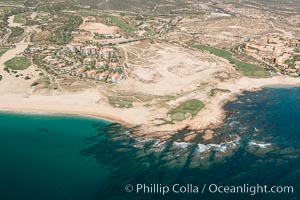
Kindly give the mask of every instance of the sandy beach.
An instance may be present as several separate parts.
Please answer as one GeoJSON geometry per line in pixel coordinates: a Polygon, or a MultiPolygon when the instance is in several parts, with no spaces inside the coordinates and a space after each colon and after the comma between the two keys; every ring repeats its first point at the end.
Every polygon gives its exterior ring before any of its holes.
{"type": "Polygon", "coordinates": [[[289,87],[300,87],[300,78],[293,78],[286,76],[277,76],[272,78],[260,79],[255,79],[244,77],[240,78],[235,81],[224,83],[219,83],[218,87],[220,88],[227,89],[231,91],[230,93],[220,93],[210,100],[205,102],[205,107],[192,119],[179,122],[174,125],[165,125],[162,127],[148,125],[141,128],[150,132],[152,137],[155,137],[156,133],[162,131],[167,133],[171,135],[175,130],[180,130],[188,126],[192,130],[200,130],[213,129],[219,126],[223,123],[225,117],[225,113],[223,107],[227,102],[235,100],[237,96],[241,94],[244,91],[257,91],[267,86],[272,86],[276,87],[280,86],[289,87]]]}
{"type": "MultiPolygon", "coordinates": [[[[79,80],[70,80],[77,85],[78,91],[68,90],[66,84],[64,88],[55,77],[51,77],[58,86],[56,90],[46,87],[38,90],[31,85],[42,76],[38,76],[41,70],[34,65],[20,72],[24,75],[29,75],[32,80],[26,80],[4,71],[4,63],[12,58],[21,54],[30,45],[23,40],[0,57],[0,73],[3,77],[0,83],[0,111],[29,112],[37,113],[44,112],[54,114],[70,114],[96,117],[119,123],[129,127],[140,126],[136,134],[146,137],[157,137],[162,138],[176,133],[176,131],[188,127],[194,130],[201,130],[212,129],[222,124],[225,116],[223,107],[226,102],[233,100],[244,91],[255,91],[265,86],[274,85],[300,86],[300,79],[281,75],[276,75],[271,78],[264,78],[256,79],[241,76],[232,66],[229,61],[215,56],[211,54],[181,47],[162,42],[152,43],[148,41],[120,46],[125,58],[127,79],[114,86],[91,83],[91,86],[80,85],[79,80]],[[169,119],[168,112],[181,103],[190,99],[197,99],[203,102],[205,106],[197,115],[192,118],[178,121],[174,124],[157,125],[157,119],[169,119]],[[109,97],[123,98],[130,96],[136,99],[131,108],[118,108],[109,102],[109,97]],[[209,95],[212,89],[220,88],[231,92],[219,93],[212,97],[209,95]],[[137,96],[142,96],[145,100],[140,100],[137,96]]],[[[211,138],[211,132],[204,136],[204,138],[211,138]]],[[[13,17],[9,21],[13,27],[13,17]]],[[[87,84],[88,80],[82,83],[87,84]]],[[[27,31],[31,31],[30,26],[27,31]]]]}
{"type": "Polygon", "coordinates": [[[132,109],[128,110],[112,108],[109,106],[97,104],[99,96],[96,90],[91,90],[76,94],[71,94],[52,96],[47,96],[31,95],[27,96],[26,94],[13,94],[1,95],[0,100],[0,110],[7,110],[25,112],[44,112],[60,114],[71,114],[97,117],[111,121],[118,122],[126,125],[143,123],[145,120],[145,114],[142,108],[138,109],[132,109]]]}
{"type": "MultiPolygon", "coordinates": [[[[132,108],[123,109],[114,107],[109,104],[105,95],[101,90],[101,85],[99,88],[89,89],[77,92],[59,91],[48,94],[33,93],[34,89],[30,86],[35,80],[26,80],[10,75],[4,71],[4,63],[8,60],[23,52],[29,45],[22,42],[14,48],[6,52],[0,59],[0,72],[3,76],[0,86],[0,110],[4,111],[25,112],[43,112],[57,114],[70,114],[96,117],[119,123],[129,127],[140,126],[139,130],[137,134],[147,137],[161,137],[174,134],[178,130],[188,127],[191,129],[198,130],[210,129],[221,125],[225,117],[223,107],[225,103],[232,100],[243,91],[254,91],[268,85],[279,85],[300,86],[300,79],[286,76],[276,76],[271,78],[257,79],[242,77],[238,77],[225,81],[208,78],[210,74],[220,70],[231,70],[227,63],[221,60],[219,64],[214,64],[206,71],[191,76],[187,75],[174,83],[175,87],[170,88],[167,80],[175,76],[168,71],[154,68],[153,71],[142,71],[140,76],[145,76],[150,73],[161,73],[161,79],[148,84],[130,77],[121,84],[115,86],[116,91],[122,91],[126,88],[130,88],[134,91],[144,91],[153,92],[157,95],[169,95],[175,93],[185,92],[186,86],[190,83],[190,91],[197,84],[196,80],[200,79],[210,81],[210,85],[197,93],[193,92],[168,103],[170,108],[185,100],[191,98],[199,99],[204,102],[205,106],[195,117],[171,125],[157,126],[154,122],[156,118],[165,118],[169,108],[147,107],[140,103],[135,104],[132,108]],[[211,88],[220,88],[230,90],[230,93],[219,93],[212,98],[207,95],[211,88]],[[150,89],[155,87],[155,91],[150,89]]],[[[24,74],[29,74],[34,77],[37,76],[37,69],[34,65],[21,72],[24,74]]],[[[175,59],[172,56],[168,59],[175,59]]],[[[203,63],[208,66],[210,63],[203,63]]],[[[134,70],[138,67],[133,66],[134,70]]]]}
{"type": "Polygon", "coordinates": [[[37,113],[44,112],[54,114],[70,114],[95,117],[111,121],[120,123],[126,126],[132,126],[141,125],[140,134],[147,137],[155,137],[164,135],[164,133],[168,135],[173,133],[188,126],[191,129],[201,130],[209,128],[213,128],[222,124],[225,116],[224,115],[223,105],[227,102],[235,99],[235,97],[243,91],[255,91],[265,86],[272,85],[300,86],[300,80],[295,78],[278,76],[276,77],[265,79],[252,79],[244,77],[233,82],[225,83],[219,83],[219,87],[230,90],[232,93],[221,93],[206,103],[204,109],[199,112],[197,116],[190,120],[185,120],[174,125],[156,126],[151,122],[156,115],[153,111],[141,106],[128,109],[114,108],[104,102],[98,102],[102,95],[96,90],[89,90],[82,92],[70,94],[65,94],[46,96],[31,94],[31,91],[22,89],[16,90],[18,86],[23,85],[22,80],[14,80],[14,84],[8,88],[2,81],[0,85],[0,111],[29,112],[37,113]]]}

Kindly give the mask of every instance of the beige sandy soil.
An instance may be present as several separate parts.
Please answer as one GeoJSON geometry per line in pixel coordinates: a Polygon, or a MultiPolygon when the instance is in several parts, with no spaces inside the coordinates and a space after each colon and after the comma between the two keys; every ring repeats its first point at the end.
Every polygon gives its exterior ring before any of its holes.
{"type": "Polygon", "coordinates": [[[118,88],[122,88],[133,91],[146,93],[148,94],[165,96],[177,94],[186,91],[191,91],[199,86],[200,84],[211,83],[218,80],[213,77],[217,72],[234,73],[230,64],[225,61],[211,55],[202,53],[184,48],[164,43],[159,43],[151,44],[147,42],[141,42],[133,45],[124,45],[123,47],[126,51],[128,68],[126,69],[129,77],[125,82],[115,87],[118,88]]]}
{"type": "MultiPolygon", "coordinates": [[[[30,87],[34,80],[26,80],[10,75],[4,71],[4,63],[23,52],[29,45],[23,42],[16,45],[16,47],[8,51],[0,57],[0,73],[3,77],[0,83],[0,110],[6,110],[28,112],[39,112],[60,113],[84,115],[94,116],[126,124],[137,124],[145,122],[146,111],[143,107],[125,110],[123,109],[113,108],[102,101],[102,97],[97,89],[92,89],[77,93],[59,93],[50,96],[44,95],[37,95],[33,94],[33,89],[30,87]],[[140,115],[140,117],[135,117],[140,115]]],[[[20,73],[27,74],[31,74],[37,76],[34,65],[28,68],[28,69],[20,71],[20,73]]]]}
{"type": "MultiPolygon", "coordinates": [[[[41,112],[58,113],[75,114],[95,116],[127,124],[135,124],[144,122],[145,118],[136,116],[140,114],[145,117],[145,110],[142,108],[137,108],[133,110],[126,110],[113,108],[106,104],[101,102],[101,94],[95,89],[88,90],[78,93],[58,93],[55,95],[50,96],[33,94],[33,89],[30,87],[34,80],[26,80],[9,75],[8,73],[4,71],[4,63],[8,60],[20,54],[27,48],[28,44],[21,43],[16,45],[16,48],[11,49],[4,54],[0,59],[0,73],[3,77],[0,83],[0,110],[6,110],[27,112],[41,112]]],[[[36,75],[34,66],[32,66],[25,70],[19,73],[28,74],[36,75]]]]}
{"type": "Polygon", "coordinates": [[[244,91],[256,91],[266,86],[280,85],[291,86],[296,86],[300,87],[300,79],[282,76],[271,77],[273,78],[259,79],[253,79],[245,77],[236,79],[232,81],[226,82],[218,82],[215,88],[227,89],[231,91],[230,93],[218,93],[215,97],[211,98],[206,93],[202,93],[197,96],[198,99],[204,100],[205,104],[204,109],[199,112],[197,116],[192,119],[180,122],[175,125],[166,125],[163,127],[147,126],[147,129],[154,135],[156,131],[163,131],[170,132],[174,131],[175,126],[177,130],[183,129],[188,126],[191,129],[199,130],[210,129],[214,128],[222,124],[225,116],[224,110],[223,108],[224,104],[235,99],[237,95],[241,94],[244,91]]]}
{"type": "Polygon", "coordinates": [[[79,28],[90,32],[92,33],[105,34],[110,34],[117,33],[119,30],[119,28],[115,26],[108,26],[104,24],[100,23],[93,22],[89,22],[88,23],[87,18],[84,18],[83,22],[79,28]]]}
{"type": "Polygon", "coordinates": [[[33,95],[29,95],[29,93],[18,93],[2,94],[3,90],[1,90],[0,93],[1,94],[0,101],[1,106],[0,107],[1,110],[19,111],[26,112],[43,112],[52,113],[71,114],[93,116],[113,121],[122,123],[126,125],[133,125],[131,124],[142,123],[145,119],[141,116],[145,116],[145,112],[143,108],[138,109],[126,110],[113,108],[108,105],[102,104],[97,103],[100,97],[99,93],[95,90],[89,90],[76,94],[69,94],[50,96],[33,95]]]}
{"type": "MultiPolygon", "coordinates": [[[[28,46],[25,43],[17,44],[15,48],[8,51],[0,58],[0,74],[3,75],[3,79],[0,83],[0,109],[26,112],[28,111],[87,115],[94,116],[122,123],[129,126],[141,125],[139,134],[149,137],[156,137],[165,138],[164,136],[174,133],[179,129],[189,126],[193,129],[203,129],[221,124],[224,117],[224,113],[222,107],[225,102],[232,99],[243,90],[254,90],[265,85],[281,84],[292,85],[300,85],[300,79],[280,76],[266,79],[252,79],[239,76],[227,61],[209,54],[207,54],[164,43],[153,43],[144,42],[121,46],[124,54],[127,65],[126,72],[128,76],[127,80],[115,85],[99,85],[81,92],[59,91],[50,95],[43,95],[34,93],[30,86],[34,80],[25,80],[11,76],[3,71],[4,66],[4,62],[12,58],[23,51],[28,46]],[[205,108],[198,113],[194,118],[171,125],[157,126],[156,118],[168,118],[167,113],[171,108],[188,99],[199,99],[205,103],[205,108]],[[144,98],[150,98],[143,100],[137,99],[133,104],[133,108],[124,109],[112,107],[108,102],[108,96],[116,96],[121,97],[126,94],[132,97],[140,95],[144,98]],[[218,94],[214,97],[209,97],[209,91],[214,88],[230,89],[231,93],[224,93],[218,94]]],[[[26,73],[33,73],[35,67],[30,67],[26,73]]],[[[209,139],[211,134],[204,136],[209,139]]]]}
{"type": "MultiPolygon", "coordinates": [[[[89,22],[88,19],[89,18],[84,18],[82,23],[79,28],[80,30],[84,30],[88,32],[84,33],[81,33],[77,35],[74,35],[74,40],[79,41],[95,40],[94,39],[94,34],[98,33],[99,34],[112,34],[120,32],[120,31],[119,27],[115,26],[108,26],[102,23],[93,22],[89,22]]],[[[120,38],[116,39],[112,39],[108,41],[110,42],[119,42],[116,40],[124,40],[123,38],[120,38]]],[[[96,39],[95,41],[97,41],[96,39]]],[[[102,40],[101,42],[103,42],[102,40]]]]}
{"type": "Polygon", "coordinates": [[[17,26],[21,27],[23,25],[19,23],[15,23],[14,21],[14,17],[16,16],[12,15],[14,16],[10,16],[8,19],[8,22],[10,27],[17,27],[17,26]]]}

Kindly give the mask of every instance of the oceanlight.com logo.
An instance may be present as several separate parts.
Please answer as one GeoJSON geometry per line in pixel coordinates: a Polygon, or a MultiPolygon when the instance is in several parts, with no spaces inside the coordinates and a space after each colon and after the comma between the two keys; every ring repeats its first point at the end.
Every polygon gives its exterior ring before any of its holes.
{"type": "Polygon", "coordinates": [[[208,191],[211,193],[215,193],[234,194],[248,194],[252,196],[256,195],[257,194],[290,194],[294,193],[294,189],[293,186],[274,186],[268,187],[270,186],[264,185],[262,186],[258,184],[256,185],[252,185],[246,184],[239,186],[222,186],[214,184],[210,184],[208,187],[208,191]]]}
{"type": "Polygon", "coordinates": [[[260,184],[254,185],[245,184],[238,186],[228,186],[213,184],[205,184],[200,186],[192,184],[181,185],[181,184],[168,185],[156,184],[138,184],[134,185],[128,184],[125,187],[125,191],[129,193],[142,194],[153,194],[164,195],[172,193],[175,194],[202,194],[206,193],[217,194],[217,193],[222,194],[247,194],[253,196],[257,194],[294,194],[294,186],[276,186],[258,185],[260,184]]]}

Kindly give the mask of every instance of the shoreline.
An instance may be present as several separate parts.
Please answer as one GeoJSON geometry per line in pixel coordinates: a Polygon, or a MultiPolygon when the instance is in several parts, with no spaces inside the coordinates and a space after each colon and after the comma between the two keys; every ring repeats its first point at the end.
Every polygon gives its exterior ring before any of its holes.
{"type": "Polygon", "coordinates": [[[267,85],[262,87],[265,88],[275,88],[273,89],[279,88],[277,89],[282,88],[296,88],[300,87],[300,85],[293,85],[279,84],[273,84],[271,85],[267,85]]]}
{"type": "MultiPolygon", "coordinates": [[[[226,116],[224,107],[227,103],[232,102],[237,100],[238,96],[243,95],[244,92],[258,92],[266,88],[277,89],[284,88],[288,89],[289,88],[296,88],[300,87],[300,77],[296,82],[286,83],[281,84],[273,83],[267,84],[263,84],[263,82],[259,83],[256,83],[259,85],[254,85],[248,88],[240,88],[233,92],[228,94],[227,97],[226,97],[221,100],[219,100],[219,105],[221,109],[221,114],[218,116],[215,117],[220,119],[215,123],[211,124],[210,126],[202,127],[201,131],[202,130],[209,129],[215,129],[219,127],[224,123],[226,116]]],[[[276,77],[272,77],[271,79],[274,78],[276,77]]]]}
{"type": "Polygon", "coordinates": [[[10,114],[23,115],[42,116],[52,116],[65,117],[63,116],[69,117],[84,118],[88,118],[100,120],[111,123],[122,123],[120,122],[122,121],[118,122],[118,121],[113,119],[109,119],[102,117],[94,115],[84,114],[75,113],[67,112],[69,113],[58,112],[52,111],[54,112],[48,111],[42,111],[44,110],[38,111],[26,110],[24,111],[20,110],[2,109],[0,107],[0,114],[10,114]]]}
{"type": "MultiPolygon", "coordinates": [[[[28,105],[25,104],[16,106],[18,103],[18,101],[12,104],[7,105],[0,104],[0,112],[4,113],[36,115],[46,115],[69,116],[98,119],[112,123],[118,123],[127,127],[133,127],[138,125],[142,125],[134,133],[135,135],[140,136],[147,138],[163,138],[167,139],[171,135],[184,128],[188,127],[192,130],[196,130],[200,131],[205,130],[212,130],[219,127],[223,124],[226,117],[224,107],[227,102],[235,101],[237,97],[246,91],[251,92],[256,92],[265,88],[289,88],[300,87],[299,83],[279,84],[261,84],[261,82],[259,87],[255,87],[246,88],[242,89],[237,87],[236,90],[228,94],[219,94],[217,98],[212,99],[211,101],[202,112],[200,111],[199,115],[193,119],[180,122],[176,124],[172,125],[167,125],[163,127],[156,127],[151,124],[139,124],[129,123],[120,117],[120,119],[112,115],[105,114],[100,112],[96,112],[84,111],[84,109],[72,109],[72,107],[68,107],[64,106],[62,108],[58,106],[55,110],[52,106],[44,107],[39,107],[38,109],[34,102],[32,102],[28,105]],[[202,116],[206,116],[205,113],[207,113],[207,120],[202,116]]],[[[1,103],[1,97],[0,100],[1,103]]]]}
{"type": "MultiPolygon", "coordinates": [[[[208,100],[203,110],[200,111],[197,116],[189,120],[185,120],[177,123],[173,125],[166,125],[163,127],[156,127],[152,125],[146,125],[139,128],[138,132],[143,132],[147,131],[147,134],[137,134],[141,136],[153,138],[167,138],[177,131],[185,128],[189,128],[190,130],[203,132],[203,136],[205,139],[205,131],[209,130],[213,130],[219,127],[223,124],[226,117],[224,107],[226,103],[236,100],[239,95],[246,91],[251,92],[256,92],[273,85],[279,85],[284,86],[288,88],[300,87],[300,78],[294,78],[286,76],[282,77],[277,76],[272,78],[260,79],[252,79],[254,78],[243,77],[232,82],[220,83],[219,88],[228,89],[232,92],[228,93],[221,93],[217,94],[214,98],[208,100]]],[[[213,138],[214,136],[210,137],[213,138]]]]}
{"type": "Polygon", "coordinates": [[[30,109],[2,108],[0,106],[0,113],[17,114],[32,115],[55,116],[71,116],[76,117],[89,118],[96,119],[104,121],[111,123],[118,123],[126,126],[130,126],[130,124],[129,124],[123,120],[112,117],[102,115],[95,113],[84,113],[73,111],[59,111],[43,109],[30,109]]]}
{"type": "MultiPolygon", "coordinates": [[[[294,78],[286,76],[274,76],[274,77],[263,79],[258,79],[243,77],[234,81],[230,82],[222,82],[214,87],[231,90],[231,93],[218,93],[215,97],[211,98],[206,97],[208,100],[205,101],[205,107],[198,114],[198,115],[191,119],[182,121],[174,125],[166,125],[163,131],[169,132],[175,129],[173,128],[177,126],[177,131],[187,127],[191,128],[193,130],[201,130],[214,129],[222,125],[224,121],[225,115],[224,105],[229,102],[236,100],[237,96],[241,94],[246,91],[251,92],[255,92],[271,86],[277,85],[284,86],[288,88],[292,87],[300,87],[300,78],[294,78]]],[[[151,127],[153,129],[148,132],[151,132],[151,135],[154,135],[155,131],[159,131],[159,129],[151,127]]]]}

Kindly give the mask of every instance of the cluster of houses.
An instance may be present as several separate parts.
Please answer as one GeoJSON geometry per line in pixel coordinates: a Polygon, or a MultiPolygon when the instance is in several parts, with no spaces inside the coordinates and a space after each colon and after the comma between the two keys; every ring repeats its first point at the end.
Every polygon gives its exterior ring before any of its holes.
{"type": "Polygon", "coordinates": [[[95,33],[94,35],[94,39],[110,39],[121,38],[121,35],[119,34],[101,34],[95,33]]]}
{"type": "Polygon", "coordinates": [[[99,72],[96,70],[87,70],[83,67],[76,70],[77,71],[73,71],[72,70],[71,75],[75,76],[79,76],[83,78],[96,79],[94,80],[105,81],[111,83],[116,83],[120,81],[124,78],[123,74],[119,73],[112,73],[108,71],[100,72],[99,72]]]}
{"type": "Polygon", "coordinates": [[[70,75],[75,76],[82,78],[94,79],[94,80],[107,82],[110,83],[117,83],[125,78],[122,65],[121,64],[117,53],[115,49],[110,47],[99,47],[96,45],[77,43],[72,43],[62,48],[37,47],[35,46],[29,48],[26,52],[32,56],[35,55],[42,64],[58,72],[67,73],[70,75]]]}
{"type": "Polygon", "coordinates": [[[243,49],[244,52],[273,66],[276,67],[282,71],[294,74],[300,75],[300,38],[293,38],[281,35],[282,34],[275,33],[271,34],[268,34],[258,39],[250,39],[245,45],[243,49]]]}
{"type": "Polygon", "coordinates": [[[114,56],[116,56],[116,51],[112,48],[99,48],[98,46],[94,45],[87,45],[80,43],[76,43],[76,42],[67,45],[67,50],[68,50],[74,53],[77,52],[79,53],[80,51],[82,54],[89,55],[93,55],[100,54],[98,55],[105,59],[108,59],[114,56]]]}

